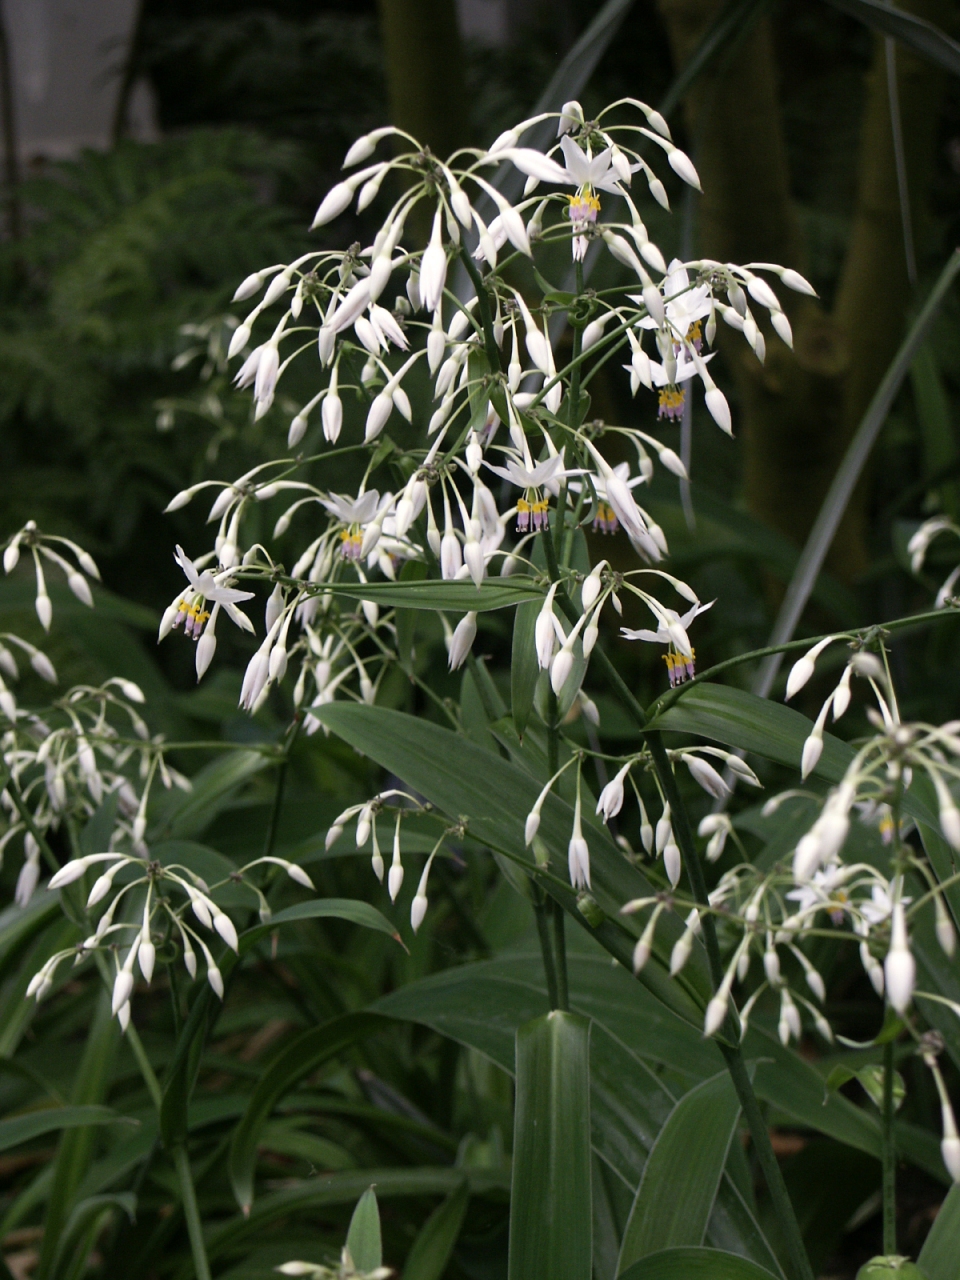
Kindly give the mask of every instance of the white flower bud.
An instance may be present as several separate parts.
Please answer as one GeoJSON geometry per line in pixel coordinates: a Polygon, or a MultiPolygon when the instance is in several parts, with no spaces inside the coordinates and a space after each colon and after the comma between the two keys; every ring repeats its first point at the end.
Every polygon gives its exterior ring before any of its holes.
{"type": "Polygon", "coordinates": [[[680,879],[682,870],[682,861],[680,851],[676,843],[672,839],[665,847],[663,851],[664,868],[671,886],[675,888],[680,879]]]}
{"type": "Polygon", "coordinates": [[[231,919],[224,912],[218,912],[213,919],[213,924],[216,931],[226,943],[234,952],[238,952],[238,939],[235,927],[231,919]]]}
{"type": "Polygon", "coordinates": [[[721,775],[709,763],[698,756],[688,753],[683,756],[684,762],[695,780],[707,793],[718,799],[725,799],[730,793],[730,788],[721,775]]]}
{"type": "Polygon", "coordinates": [[[35,602],[36,613],[41,624],[45,632],[49,632],[52,620],[52,605],[49,596],[44,592],[37,594],[35,602]]]}
{"type": "Polygon", "coordinates": [[[714,385],[707,389],[705,395],[705,402],[709,412],[719,426],[728,434],[732,436],[732,419],[728,403],[722,391],[714,385]]]}
{"type": "Polygon", "coordinates": [[[208,961],[207,972],[207,979],[211,988],[212,988],[219,999],[223,1000],[224,996],[224,985],[222,975],[218,967],[214,964],[208,961]]]}
{"type": "Polygon", "coordinates": [[[624,801],[624,781],[632,763],[628,761],[606,785],[601,792],[596,809],[597,814],[602,814],[605,823],[620,812],[624,801]]]}
{"type": "Polygon", "coordinates": [[[815,768],[820,758],[823,748],[823,741],[822,730],[818,724],[804,742],[801,763],[801,774],[804,781],[815,768]]]}
{"type": "Polygon", "coordinates": [[[541,818],[540,808],[536,807],[527,815],[525,823],[525,829],[524,833],[526,846],[530,846],[539,829],[541,818]]]}
{"type": "Polygon", "coordinates": [[[884,962],[884,972],[887,997],[892,1007],[900,1014],[905,1013],[910,1003],[914,989],[916,965],[909,947],[903,903],[898,902],[893,907],[890,949],[884,962]]]}
{"type": "Polygon", "coordinates": [[[142,936],[137,957],[140,969],[145,981],[149,984],[152,980],[156,956],[156,948],[148,936],[142,936]]]}
{"type": "Polygon", "coordinates": [[[461,619],[450,638],[448,649],[449,670],[456,670],[465,662],[476,636],[477,628],[477,613],[470,611],[461,619]]]}
{"type": "Polygon", "coordinates": [[[127,1003],[134,987],[134,978],[132,973],[125,967],[117,973],[114,983],[112,995],[112,1014],[116,1015],[122,1006],[127,1003]]]}
{"type": "Polygon", "coordinates": [[[938,942],[945,954],[949,957],[953,956],[956,946],[956,933],[949,914],[941,897],[938,893],[934,898],[936,920],[935,929],[938,942]]]}
{"type": "Polygon", "coordinates": [[[341,214],[349,205],[353,197],[354,187],[347,183],[340,182],[330,189],[318,208],[311,226],[311,231],[331,221],[341,214]]]}
{"type": "Polygon", "coordinates": [[[725,991],[721,990],[712,998],[707,1007],[704,1024],[704,1035],[708,1037],[713,1036],[721,1027],[726,1017],[729,997],[725,991]]]}

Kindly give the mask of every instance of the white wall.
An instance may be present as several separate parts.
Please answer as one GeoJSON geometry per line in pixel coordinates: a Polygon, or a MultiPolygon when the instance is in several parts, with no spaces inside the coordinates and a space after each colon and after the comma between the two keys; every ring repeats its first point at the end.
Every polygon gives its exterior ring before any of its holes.
{"type": "MultiPolygon", "coordinates": [[[[83,147],[105,148],[110,145],[114,109],[120,81],[120,72],[135,18],[136,0],[2,0],[13,69],[18,149],[25,163],[40,158],[61,159],[75,156],[83,147]]],[[[144,81],[136,86],[131,107],[129,133],[146,141],[156,136],[155,114],[150,89],[144,81]]]]}

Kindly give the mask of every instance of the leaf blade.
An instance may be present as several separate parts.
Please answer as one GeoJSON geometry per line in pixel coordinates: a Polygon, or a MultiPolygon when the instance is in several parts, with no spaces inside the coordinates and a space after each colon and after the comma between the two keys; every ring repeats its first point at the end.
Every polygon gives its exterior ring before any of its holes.
{"type": "Polygon", "coordinates": [[[508,1268],[508,1280],[523,1280],[540,1274],[555,1280],[590,1280],[592,1265],[592,1239],[589,1052],[590,1024],[584,1017],[556,1010],[518,1028],[516,1041],[517,1087],[515,1115],[508,1268]]]}
{"type": "Polygon", "coordinates": [[[645,1166],[644,1173],[624,1235],[619,1262],[620,1271],[646,1256],[667,1248],[702,1244],[740,1113],[740,1104],[726,1069],[693,1088],[680,1099],[660,1133],[645,1166]],[[690,1159],[690,1150],[696,1150],[696,1159],[690,1159]]]}

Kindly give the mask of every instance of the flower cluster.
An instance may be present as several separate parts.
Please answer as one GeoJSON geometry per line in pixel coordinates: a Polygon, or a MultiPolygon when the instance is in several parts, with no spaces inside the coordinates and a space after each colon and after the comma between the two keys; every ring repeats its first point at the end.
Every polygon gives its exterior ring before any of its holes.
{"type": "Polygon", "coordinates": [[[72,859],[51,877],[48,888],[58,890],[79,881],[92,869],[100,871],[86,897],[85,907],[88,914],[102,903],[106,904],[91,933],[76,946],[56,952],[34,976],[26,993],[40,1000],[52,989],[58,967],[69,958],[78,964],[98,949],[111,952],[115,967],[112,991],[112,1011],[125,1029],[131,1016],[130,1001],[135,987],[135,965],[148,985],[152,980],[159,945],[179,940],[183,963],[191,979],[197,977],[197,948],[203,955],[208,983],[220,998],[224,996],[223,976],[198,926],[222,939],[232,951],[238,952],[238,936],[232,920],[216,903],[212,895],[224,884],[243,884],[259,905],[261,921],[269,921],[271,912],[261,888],[248,875],[254,868],[266,864],[280,866],[295,883],[313,889],[311,878],[297,865],[275,856],[264,856],[245,865],[219,884],[209,885],[189,867],[174,863],[164,865],[149,857],[118,852],[102,852],[72,859]]]}
{"type": "MultiPolygon", "coordinates": [[[[483,582],[490,574],[536,573],[530,540],[588,522],[608,533],[622,529],[642,561],[655,565],[667,552],[666,538],[634,492],[653,477],[654,460],[681,478],[687,474],[675,450],[643,429],[584,421],[590,373],[622,349],[634,393],[642,386],[658,390],[661,416],[674,417],[692,377],[700,380],[709,412],[724,430],[732,428],[729,408],[708,367],[718,317],[740,331],[762,360],[765,342],[752,306],[789,342],[789,323],[763,272],[804,293],[812,290],[796,273],[768,264],[667,263],[647,232],[630,189],[639,173],[657,202],[668,205],[666,190],[643,153],[654,146],[684,182],[699,186],[695,169],[654,109],[628,98],[589,122],[574,101],[557,114],[557,142],[544,153],[522,144],[527,131],[545,116],[523,121],[484,150],[463,150],[444,163],[396,128],[376,129],[349,148],[342,178],[321,202],[313,226],[326,226],[355,203],[361,213],[375,200],[388,175],[402,186],[369,246],[319,250],[252,274],[237,289],[234,301],[261,298],[232,333],[230,358],[243,357],[236,384],[252,389],[257,419],[269,412],[282,374],[296,358],[314,360],[319,388],[289,423],[288,450],[310,450],[276,459],[220,487],[208,519],[218,527],[213,550],[193,561],[177,549],[189,586],[165,613],[160,638],[179,626],[197,643],[198,678],[210,667],[219,613],[250,630],[242,584],[271,583],[264,637],[248,668],[241,703],[254,711],[283,675],[295,648],[302,656],[296,701],[319,706],[338,695],[373,700],[383,669],[396,658],[392,620],[371,603],[344,614],[336,586],[397,578],[405,561],[418,561],[439,580],[483,582]],[[569,240],[577,275],[576,292],[533,298],[517,283],[541,247],[569,240]],[[244,544],[252,507],[279,497],[291,499],[275,519],[274,539],[303,528],[302,547],[288,572],[263,544],[244,544]],[[329,446],[368,455],[367,467],[356,493],[332,492],[322,479],[329,446]],[[583,258],[592,241],[614,257],[627,279],[600,295],[583,287],[583,258]],[[499,192],[498,175],[512,168],[525,175],[524,197],[514,206],[499,192]],[[382,442],[392,420],[419,425],[421,443],[382,442]],[[566,318],[573,331],[572,356],[560,358],[556,321],[566,318]],[[388,455],[401,484],[375,485],[375,473],[388,455]],[[422,248],[411,243],[409,227],[422,224],[426,206],[430,237],[422,248]],[[432,391],[433,409],[419,408],[425,374],[432,391]],[[628,451],[637,463],[610,460],[608,446],[628,451]],[[391,158],[375,159],[379,145],[395,144],[391,158]],[[362,427],[353,438],[354,405],[361,410],[362,427]]],[[[620,603],[603,561],[583,583],[583,617],[565,630],[548,594],[537,636],[537,656],[556,689],[582,674],[604,602],[620,603]]],[[[671,684],[693,673],[694,654],[685,629],[703,607],[687,585],[662,574],[692,608],[682,614],[622,576],[618,584],[638,594],[653,614],[657,628],[627,634],[665,646],[671,684]]],[[[466,660],[476,632],[476,614],[468,611],[454,630],[445,622],[451,668],[466,660]]],[[[167,509],[184,507],[205,485],[177,493],[167,509]]]]}

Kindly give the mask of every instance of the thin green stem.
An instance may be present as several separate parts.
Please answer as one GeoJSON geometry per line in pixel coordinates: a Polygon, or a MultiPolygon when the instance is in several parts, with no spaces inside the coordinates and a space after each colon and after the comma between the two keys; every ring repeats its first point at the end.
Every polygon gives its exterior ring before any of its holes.
{"type": "Polygon", "coordinates": [[[125,1034],[138,1065],[149,1093],[159,1114],[162,1104],[162,1092],[159,1082],[150,1062],[138,1033],[132,1021],[128,1025],[125,1034]]]}
{"type": "Polygon", "coordinates": [[[187,1152],[184,1144],[179,1144],[173,1148],[173,1158],[179,1184],[183,1209],[187,1227],[194,1267],[196,1280],[212,1280],[203,1237],[203,1231],[187,1152]]]}
{"type": "Polygon", "coordinates": [[[556,973],[557,997],[557,1008],[563,1011],[569,1011],[569,989],[565,937],[565,914],[560,902],[552,901],[552,906],[554,941],[554,954],[556,973]]]}
{"type": "Polygon", "coordinates": [[[933,622],[960,617],[960,611],[955,608],[942,608],[915,615],[910,615],[865,627],[799,639],[750,651],[719,663],[699,673],[695,677],[674,689],[664,692],[645,709],[646,718],[652,719],[660,715],[700,683],[712,680],[721,673],[743,664],[776,654],[807,650],[821,640],[834,636],[839,640],[856,636],[864,637],[871,632],[898,631],[914,626],[919,627],[933,622]]]}
{"type": "Polygon", "coordinates": [[[0,788],[5,789],[13,801],[26,828],[35,839],[51,872],[55,873],[59,869],[60,865],[46,838],[37,828],[29,809],[9,769],[0,762],[0,788]]]}
{"type": "Polygon", "coordinates": [[[894,1041],[891,1037],[884,1045],[883,1064],[882,1135],[882,1202],[883,1224],[883,1250],[886,1255],[895,1255],[897,1251],[896,1226],[896,1153],[894,1123],[895,1114],[894,1099],[894,1041]]]}
{"type": "Polygon", "coordinates": [[[492,371],[497,372],[501,371],[500,353],[495,338],[488,294],[479,271],[469,252],[465,246],[461,245],[460,256],[475,288],[477,297],[484,337],[484,346],[492,371]]]}
{"type": "Polygon", "coordinates": [[[533,896],[533,903],[547,986],[548,1000],[552,1011],[560,1008],[557,974],[552,948],[548,919],[547,900],[543,890],[535,881],[531,881],[533,896]]]}

